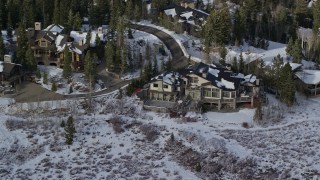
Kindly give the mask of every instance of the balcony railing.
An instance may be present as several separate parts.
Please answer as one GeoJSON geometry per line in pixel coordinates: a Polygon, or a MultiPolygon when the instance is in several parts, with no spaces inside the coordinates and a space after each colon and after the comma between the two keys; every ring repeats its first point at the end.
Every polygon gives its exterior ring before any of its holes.
{"type": "Polygon", "coordinates": [[[252,97],[238,97],[237,100],[237,102],[251,102],[252,97]]]}

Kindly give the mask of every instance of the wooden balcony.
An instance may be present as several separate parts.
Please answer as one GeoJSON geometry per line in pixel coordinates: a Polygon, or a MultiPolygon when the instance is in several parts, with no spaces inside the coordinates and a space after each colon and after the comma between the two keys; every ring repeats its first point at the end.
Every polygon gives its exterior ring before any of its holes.
{"type": "Polygon", "coordinates": [[[239,97],[236,99],[237,103],[240,102],[251,102],[252,97],[248,97],[250,96],[246,97],[239,97]]]}

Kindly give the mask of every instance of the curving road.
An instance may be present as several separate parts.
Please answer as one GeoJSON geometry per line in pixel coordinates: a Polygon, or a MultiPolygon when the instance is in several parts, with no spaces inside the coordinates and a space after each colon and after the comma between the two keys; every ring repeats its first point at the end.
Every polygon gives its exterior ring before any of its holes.
{"type": "Polygon", "coordinates": [[[183,52],[180,47],[178,43],[176,42],[174,38],[173,38],[168,34],[158,29],[152,27],[141,25],[135,24],[131,24],[130,27],[137,30],[152,34],[159,38],[166,46],[170,51],[172,56],[172,64],[174,69],[181,69],[187,66],[188,62],[188,59],[184,56],[183,52]]]}
{"type": "MultiPolygon", "coordinates": [[[[174,70],[181,69],[186,67],[188,63],[188,59],[184,55],[178,43],[168,34],[158,29],[151,27],[142,25],[134,24],[130,24],[130,28],[152,34],[160,39],[164,43],[171,53],[172,57],[172,66],[174,70]]],[[[67,95],[63,95],[57,94],[42,88],[38,85],[33,83],[22,85],[22,90],[15,96],[16,102],[28,102],[45,101],[65,99],[80,98],[87,97],[87,94],[67,95]]],[[[108,88],[98,92],[92,93],[92,96],[97,96],[109,93],[118,89],[130,83],[130,80],[126,80],[111,85],[108,88]]]]}

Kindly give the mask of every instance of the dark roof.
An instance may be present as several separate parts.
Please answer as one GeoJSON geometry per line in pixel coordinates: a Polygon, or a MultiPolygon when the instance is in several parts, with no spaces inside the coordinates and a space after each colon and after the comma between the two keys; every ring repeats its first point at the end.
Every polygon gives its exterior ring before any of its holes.
{"type": "Polygon", "coordinates": [[[200,63],[196,64],[185,71],[182,71],[182,73],[186,73],[188,74],[193,73],[200,77],[201,77],[211,82],[212,85],[219,88],[224,90],[225,91],[233,91],[238,89],[239,88],[241,79],[230,76],[232,75],[232,71],[227,70],[226,68],[220,67],[216,65],[208,65],[201,62],[200,63]],[[233,83],[234,87],[235,88],[226,87],[229,85],[224,84],[223,81],[233,83]],[[205,74],[205,76],[202,75],[205,74]]]}
{"type": "Polygon", "coordinates": [[[195,3],[195,0],[181,0],[182,3],[195,3]]]}
{"type": "Polygon", "coordinates": [[[3,72],[6,74],[10,74],[15,67],[21,67],[21,65],[13,63],[9,63],[3,62],[3,72]]]}
{"type": "Polygon", "coordinates": [[[185,8],[176,4],[172,3],[174,4],[168,4],[170,5],[166,6],[162,9],[163,11],[169,9],[173,9],[174,8],[177,14],[177,15],[181,16],[179,15],[187,11],[187,8],[185,8]]]}
{"type": "Polygon", "coordinates": [[[203,11],[195,9],[193,9],[189,7],[185,8],[185,7],[172,3],[174,4],[168,4],[170,5],[166,6],[162,9],[163,11],[168,9],[172,9],[174,8],[178,16],[181,17],[180,15],[184,13],[192,11],[192,13],[193,17],[197,18],[201,18],[206,19],[209,15],[209,14],[203,11]]]}

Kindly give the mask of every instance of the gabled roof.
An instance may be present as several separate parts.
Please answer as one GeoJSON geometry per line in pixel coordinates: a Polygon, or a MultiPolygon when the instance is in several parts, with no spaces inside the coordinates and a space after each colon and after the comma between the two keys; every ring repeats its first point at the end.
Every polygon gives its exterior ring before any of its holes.
{"type": "Polygon", "coordinates": [[[164,13],[168,16],[173,16],[171,17],[179,16],[180,20],[185,21],[187,21],[187,23],[194,24],[194,20],[195,18],[203,21],[210,15],[200,10],[193,9],[189,7],[186,8],[175,4],[171,4],[163,8],[164,13]]]}
{"type": "Polygon", "coordinates": [[[0,62],[0,73],[2,73],[2,72],[6,74],[10,74],[14,67],[18,66],[22,66],[20,64],[10,63],[5,62],[1,61],[0,62]]]}
{"type": "Polygon", "coordinates": [[[50,25],[42,31],[48,31],[57,33],[61,33],[64,29],[64,27],[58,24],[52,24],[50,25]]]}
{"type": "Polygon", "coordinates": [[[187,74],[194,74],[207,80],[214,86],[219,88],[225,91],[233,91],[238,89],[240,85],[240,79],[231,76],[232,72],[223,67],[219,67],[216,65],[208,65],[201,62],[201,63],[196,64],[190,68],[189,69],[189,73],[187,74]]]}
{"type": "Polygon", "coordinates": [[[175,72],[164,72],[164,73],[153,78],[152,78],[150,82],[162,81],[164,83],[170,85],[180,85],[180,77],[179,73],[175,72]]]}
{"type": "MultiPolygon", "coordinates": [[[[35,40],[40,39],[42,38],[47,40],[47,41],[51,42],[55,41],[55,40],[57,36],[53,33],[49,31],[38,31],[36,32],[35,33],[35,40]]],[[[32,39],[33,37],[29,36],[32,35],[30,33],[28,38],[28,39],[32,39]]]]}
{"type": "Polygon", "coordinates": [[[316,85],[320,84],[320,70],[302,70],[304,71],[300,71],[294,74],[298,77],[298,78],[306,84],[311,85],[316,85]]]}

